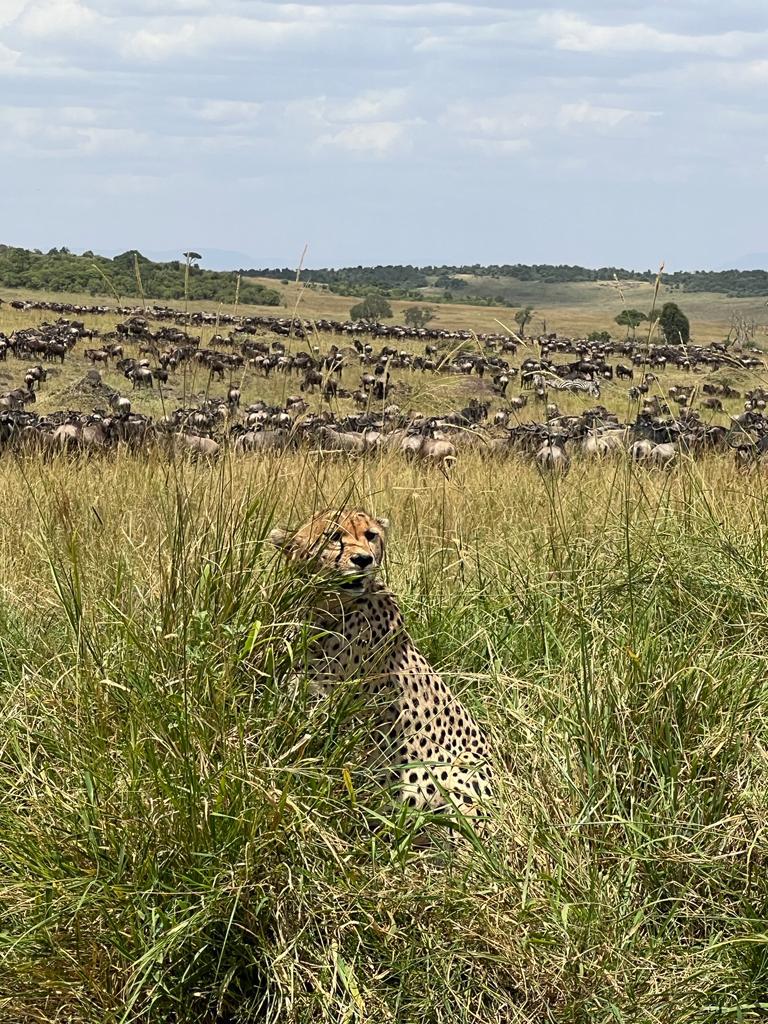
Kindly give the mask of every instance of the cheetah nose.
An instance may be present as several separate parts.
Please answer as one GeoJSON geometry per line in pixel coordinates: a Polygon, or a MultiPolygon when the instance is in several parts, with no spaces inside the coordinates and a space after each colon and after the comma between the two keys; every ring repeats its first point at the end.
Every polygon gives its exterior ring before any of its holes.
{"type": "Polygon", "coordinates": [[[351,557],[351,561],[354,565],[360,568],[366,568],[373,563],[373,558],[371,555],[363,554],[357,554],[351,557]]]}

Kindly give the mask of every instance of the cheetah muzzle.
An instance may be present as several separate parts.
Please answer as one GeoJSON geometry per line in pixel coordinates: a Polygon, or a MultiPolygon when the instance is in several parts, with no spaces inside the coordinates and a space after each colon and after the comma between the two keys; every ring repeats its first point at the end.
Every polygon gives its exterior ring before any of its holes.
{"type": "Polygon", "coordinates": [[[296,531],[273,531],[271,539],[289,560],[304,564],[321,578],[337,585],[335,599],[324,599],[313,612],[313,623],[322,631],[308,652],[307,673],[315,688],[327,693],[340,681],[357,679],[375,711],[376,759],[391,777],[400,800],[411,807],[434,811],[454,811],[474,817],[485,812],[493,796],[488,745],[482,729],[416,647],[406,629],[394,596],[379,579],[389,523],[358,510],[346,512],[333,511],[316,516],[296,531]]]}

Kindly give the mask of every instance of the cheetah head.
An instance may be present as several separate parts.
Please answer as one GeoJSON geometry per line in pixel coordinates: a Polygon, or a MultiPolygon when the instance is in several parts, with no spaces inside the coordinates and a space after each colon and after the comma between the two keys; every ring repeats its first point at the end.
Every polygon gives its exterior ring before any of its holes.
{"type": "Polygon", "coordinates": [[[318,572],[338,582],[341,590],[351,596],[365,593],[382,564],[389,521],[383,518],[375,518],[361,510],[348,511],[332,511],[318,515],[295,531],[272,530],[270,540],[291,560],[307,562],[318,572]]]}

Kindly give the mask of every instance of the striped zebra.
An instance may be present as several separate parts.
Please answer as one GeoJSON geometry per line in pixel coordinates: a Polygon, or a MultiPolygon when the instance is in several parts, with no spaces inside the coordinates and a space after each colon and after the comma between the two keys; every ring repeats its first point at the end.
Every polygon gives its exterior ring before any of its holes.
{"type": "Polygon", "coordinates": [[[569,380],[563,379],[554,375],[545,377],[541,374],[534,374],[532,381],[534,387],[566,392],[573,394],[587,394],[598,399],[602,393],[598,382],[579,379],[569,380]]]}

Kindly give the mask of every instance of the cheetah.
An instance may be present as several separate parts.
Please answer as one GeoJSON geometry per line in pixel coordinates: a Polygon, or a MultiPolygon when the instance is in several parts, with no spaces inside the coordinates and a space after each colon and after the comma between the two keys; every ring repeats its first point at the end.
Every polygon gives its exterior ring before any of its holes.
{"type": "Polygon", "coordinates": [[[307,674],[314,688],[327,694],[341,680],[360,680],[363,698],[375,708],[375,763],[384,770],[401,802],[412,808],[433,812],[455,812],[474,819],[486,815],[493,796],[489,748],[484,732],[413,643],[407,631],[395,597],[377,577],[383,559],[389,522],[360,510],[320,513],[296,531],[273,530],[270,538],[286,558],[311,570],[325,586],[323,597],[313,612],[312,624],[320,631],[308,654],[307,674]]]}

